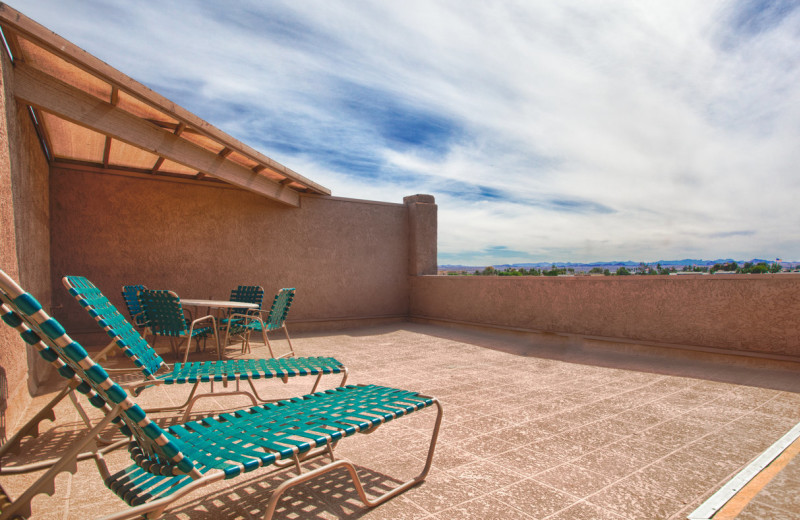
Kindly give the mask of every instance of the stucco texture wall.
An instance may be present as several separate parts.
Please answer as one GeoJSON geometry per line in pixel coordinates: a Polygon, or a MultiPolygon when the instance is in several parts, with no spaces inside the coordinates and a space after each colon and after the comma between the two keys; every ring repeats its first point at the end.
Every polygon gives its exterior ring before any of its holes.
{"type": "MultiPolygon", "coordinates": [[[[13,89],[10,61],[2,52],[2,90],[0,128],[0,268],[38,298],[47,309],[51,301],[48,182],[49,168],[26,107],[17,105],[12,95],[13,89]]],[[[0,424],[14,425],[32,393],[37,390],[39,382],[46,378],[47,366],[32,347],[26,345],[15,331],[5,326],[0,326],[0,413],[6,416],[0,424]]]]}
{"type": "Polygon", "coordinates": [[[410,313],[412,317],[455,321],[483,325],[687,346],[716,348],[800,357],[800,275],[761,275],[588,277],[500,277],[434,276],[412,278],[410,313]]]}
{"type": "Polygon", "coordinates": [[[100,330],[61,286],[62,275],[86,275],[121,309],[120,286],[140,283],[152,289],[171,289],[184,298],[229,298],[230,290],[240,284],[264,286],[266,303],[281,287],[296,287],[297,293],[288,321],[297,324],[331,319],[406,316],[408,308],[408,266],[407,210],[403,204],[372,203],[338,198],[302,196],[300,208],[291,208],[246,191],[53,168],[51,175],[52,240],[53,250],[52,269],[56,304],[62,306],[56,314],[73,334],[100,330]]]}

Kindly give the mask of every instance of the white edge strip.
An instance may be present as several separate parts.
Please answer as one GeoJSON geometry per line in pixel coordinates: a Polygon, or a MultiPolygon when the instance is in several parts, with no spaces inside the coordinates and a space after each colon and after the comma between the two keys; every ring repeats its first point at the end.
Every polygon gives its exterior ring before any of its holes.
{"type": "Polygon", "coordinates": [[[749,464],[687,517],[688,520],[709,520],[738,492],[775,459],[790,445],[800,437],[800,422],[766,450],[749,464]]]}

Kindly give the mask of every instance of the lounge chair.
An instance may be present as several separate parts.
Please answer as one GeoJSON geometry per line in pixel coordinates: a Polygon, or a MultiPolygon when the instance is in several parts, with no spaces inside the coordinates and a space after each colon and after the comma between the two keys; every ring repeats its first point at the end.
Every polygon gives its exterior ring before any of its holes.
{"type": "MultiPolygon", "coordinates": [[[[346,382],[348,372],[345,366],[333,357],[304,357],[289,359],[240,359],[179,363],[169,366],[92,282],[82,276],[64,276],[62,282],[68,291],[113,339],[109,347],[117,346],[140,369],[146,381],[154,384],[190,384],[194,385],[186,402],[180,405],[157,408],[148,411],[184,410],[184,420],[188,417],[195,402],[201,398],[225,395],[243,395],[249,397],[254,405],[258,402],[266,402],[270,400],[260,396],[253,384],[256,379],[279,379],[286,383],[291,378],[302,376],[316,376],[311,392],[315,392],[324,374],[343,374],[339,386],[343,386],[346,382]],[[235,390],[214,391],[215,382],[224,385],[235,384],[235,390]],[[210,391],[196,396],[200,383],[210,383],[210,391]],[[251,391],[244,391],[240,386],[241,381],[247,381],[251,391]]],[[[138,388],[133,392],[137,395],[145,388],[138,388]]]]}
{"type": "Polygon", "coordinates": [[[232,314],[230,320],[237,320],[238,327],[244,330],[244,340],[242,348],[243,352],[250,350],[249,341],[251,332],[260,332],[263,340],[270,352],[271,357],[275,357],[273,350],[268,337],[268,332],[283,329],[289,346],[289,352],[278,357],[295,356],[294,351],[285,321],[294,298],[295,288],[283,288],[277,293],[269,310],[263,310],[256,314],[232,314]],[[261,317],[266,314],[266,319],[261,317]]]}
{"type": "Polygon", "coordinates": [[[5,497],[0,520],[20,515],[29,516],[31,498],[41,493],[51,493],[56,475],[63,471],[76,471],[76,454],[91,446],[96,435],[112,422],[131,440],[128,448],[134,464],[113,474],[100,453],[94,458],[105,485],[132,507],[106,518],[121,519],[144,515],[156,519],[175,500],[203,486],[225,479],[231,479],[260,468],[276,469],[293,464],[301,472],[301,462],[311,457],[329,455],[330,462],[316,469],[288,478],[274,490],[266,507],[265,519],[270,519],[282,494],[294,486],[339,468],[347,469],[362,500],[369,506],[375,506],[422,482],[430,469],[442,416],[442,408],[436,399],[413,392],[371,385],[342,387],[163,428],[150,419],[123,387],[114,382],[102,366],[94,362],[80,345],[69,337],[59,323],[44,312],[37,300],[0,270],[0,314],[5,322],[18,330],[24,341],[32,346],[97,407],[106,412],[105,417],[16,500],[5,497]],[[437,406],[437,414],[424,466],[420,474],[374,499],[367,497],[352,463],[344,459],[335,460],[334,449],[340,441],[357,433],[370,433],[385,423],[433,405],[437,406]]]}

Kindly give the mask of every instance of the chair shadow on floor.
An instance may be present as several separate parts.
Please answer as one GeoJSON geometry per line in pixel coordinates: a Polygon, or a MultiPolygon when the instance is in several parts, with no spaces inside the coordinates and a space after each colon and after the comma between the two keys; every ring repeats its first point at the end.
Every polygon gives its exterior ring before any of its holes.
{"type": "MultiPolygon", "coordinates": [[[[371,510],[361,502],[347,470],[341,468],[292,488],[280,498],[273,519],[358,519],[371,510]]],[[[213,519],[263,518],[265,508],[274,490],[287,478],[296,474],[296,470],[292,467],[272,474],[256,476],[248,480],[237,480],[235,487],[200,496],[166,511],[170,518],[213,519]]],[[[401,481],[375,471],[357,465],[356,469],[368,495],[380,495],[399,485],[401,481]]],[[[304,471],[315,469],[325,464],[327,459],[302,463],[304,471]]],[[[377,508],[389,506],[390,501],[377,508]]],[[[399,496],[391,500],[400,500],[399,496]]]]}
{"type": "MultiPolygon", "coordinates": [[[[40,434],[36,437],[27,436],[22,439],[18,452],[10,452],[3,456],[2,465],[5,469],[12,469],[17,466],[59,458],[76,443],[85,437],[87,430],[86,425],[81,421],[62,422],[54,425],[48,421],[43,421],[40,425],[40,434]]],[[[103,430],[101,437],[114,441],[124,439],[116,426],[112,425],[103,430]]]]}

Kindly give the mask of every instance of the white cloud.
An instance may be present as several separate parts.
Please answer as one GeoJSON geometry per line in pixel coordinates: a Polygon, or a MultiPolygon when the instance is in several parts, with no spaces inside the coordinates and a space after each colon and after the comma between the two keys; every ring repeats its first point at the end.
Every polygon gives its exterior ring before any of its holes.
{"type": "Polygon", "coordinates": [[[218,126],[340,195],[399,202],[398,194],[428,192],[438,197],[440,221],[440,254],[466,262],[633,260],[651,261],[670,258],[765,257],[800,258],[800,232],[794,220],[800,158],[800,59],[800,9],[790,3],[662,1],[469,3],[452,1],[372,2],[239,2],[225,6],[200,1],[115,3],[54,0],[23,0],[14,7],[218,126]]]}

